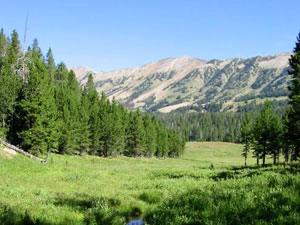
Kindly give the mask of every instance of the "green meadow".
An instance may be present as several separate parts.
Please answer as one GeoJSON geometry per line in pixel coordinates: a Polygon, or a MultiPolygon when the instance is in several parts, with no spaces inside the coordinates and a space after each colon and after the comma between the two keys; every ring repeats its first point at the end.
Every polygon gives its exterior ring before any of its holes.
{"type": "Polygon", "coordinates": [[[243,168],[244,160],[241,155],[242,145],[237,144],[214,142],[191,142],[186,144],[186,152],[179,158],[168,158],[164,159],[150,158],[130,158],[126,157],[106,158],[87,156],[82,157],[52,154],[47,165],[19,155],[12,157],[0,151],[0,224],[125,224],[132,209],[138,206],[143,212],[143,218],[147,224],[279,224],[300,224],[300,170],[297,165],[281,165],[258,168],[255,165],[256,160],[250,157],[248,161],[248,168],[243,168]]]}

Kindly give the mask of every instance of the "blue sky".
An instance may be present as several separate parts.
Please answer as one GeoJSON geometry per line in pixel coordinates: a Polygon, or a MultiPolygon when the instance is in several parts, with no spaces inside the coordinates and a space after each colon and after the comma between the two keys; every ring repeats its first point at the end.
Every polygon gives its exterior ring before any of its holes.
{"type": "Polygon", "coordinates": [[[25,19],[29,14],[27,40],[27,46],[36,36],[44,53],[51,47],[54,53],[56,62],[63,61],[70,67],[83,65],[98,71],[104,71],[141,65],[150,62],[169,57],[179,57],[187,55],[207,60],[241,57],[249,57],[260,55],[276,54],[282,52],[291,52],[296,41],[296,37],[300,30],[300,1],[292,0],[114,0],[100,1],[87,0],[83,1],[69,0],[20,1],[12,0],[1,0],[0,27],[4,28],[6,34],[10,34],[12,30],[16,29],[23,40],[25,19]]]}

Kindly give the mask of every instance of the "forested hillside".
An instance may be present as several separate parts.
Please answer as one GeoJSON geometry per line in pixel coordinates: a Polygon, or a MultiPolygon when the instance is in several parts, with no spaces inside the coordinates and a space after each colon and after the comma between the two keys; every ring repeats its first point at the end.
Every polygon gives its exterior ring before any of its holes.
{"type": "MultiPolygon", "coordinates": [[[[211,141],[234,142],[239,143],[242,123],[243,123],[247,114],[254,119],[259,115],[259,112],[263,110],[265,106],[263,102],[259,103],[255,101],[249,103],[238,107],[236,112],[219,112],[219,108],[218,105],[214,105],[205,112],[197,112],[196,110],[190,111],[190,107],[183,108],[167,113],[154,113],[160,121],[162,121],[167,126],[175,130],[188,141],[211,141]]],[[[287,106],[287,101],[277,101],[275,100],[270,102],[272,110],[281,118],[284,114],[287,106]]]]}
{"type": "Polygon", "coordinates": [[[55,152],[63,154],[88,154],[106,156],[126,155],[131,156],[143,156],[174,157],[180,155],[184,148],[184,142],[176,132],[167,128],[154,117],[150,117],[139,111],[129,111],[122,105],[113,100],[109,100],[103,92],[99,98],[91,74],[84,88],[79,85],[74,72],[68,70],[64,63],[56,64],[50,48],[44,57],[36,39],[26,51],[22,51],[17,31],[13,31],[11,36],[7,37],[2,29],[0,33],[0,110],[1,118],[0,131],[1,137],[31,153],[40,155],[55,152]]]}
{"type": "Polygon", "coordinates": [[[192,109],[198,111],[208,111],[212,108],[219,111],[237,111],[239,106],[250,100],[271,98],[279,100],[286,100],[289,93],[287,87],[290,83],[290,78],[287,73],[289,68],[288,61],[291,53],[283,53],[278,55],[268,56],[260,56],[244,59],[239,58],[224,60],[214,60],[206,61],[191,57],[169,58],[137,67],[107,72],[96,72],[84,67],[73,68],[79,81],[82,85],[87,82],[88,74],[92,73],[95,78],[96,87],[99,92],[104,91],[111,98],[115,97],[119,101],[124,103],[127,107],[134,108],[140,108],[145,111],[155,112],[157,111],[165,113],[181,108],[192,109]]]}

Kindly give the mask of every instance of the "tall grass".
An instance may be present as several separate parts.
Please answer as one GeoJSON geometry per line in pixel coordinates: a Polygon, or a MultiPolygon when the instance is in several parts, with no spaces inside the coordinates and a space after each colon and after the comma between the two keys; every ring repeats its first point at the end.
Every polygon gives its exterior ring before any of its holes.
{"type": "Polygon", "coordinates": [[[142,158],[134,159],[124,157],[109,159],[88,156],[84,157],[52,155],[47,166],[20,156],[10,159],[0,158],[0,224],[125,224],[132,209],[136,207],[142,209],[144,218],[148,224],[295,224],[299,224],[300,200],[299,196],[300,184],[299,169],[295,167],[272,166],[263,168],[255,168],[255,160],[251,159],[249,168],[243,168],[243,158],[241,154],[242,145],[223,143],[188,143],[186,153],[182,158],[174,159],[150,159],[142,158]]]}

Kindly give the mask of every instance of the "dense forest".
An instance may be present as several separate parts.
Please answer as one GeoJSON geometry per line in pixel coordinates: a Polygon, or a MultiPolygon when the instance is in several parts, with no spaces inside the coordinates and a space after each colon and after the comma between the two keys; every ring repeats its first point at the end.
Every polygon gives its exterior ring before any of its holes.
{"type": "Polygon", "coordinates": [[[203,113],[199,112],[191,112],[183,110],[167,114],[158,114],[158,117],[168,126],[178,131],[187,141],[213,141],[240,142],[244,144],[243,154],[246,166],[248,156],[252,151],[253,157],[257,158],[257,166],[262,159],[262,164],[265,165],[267,157],[271,157],[274,164],[278,163],[280,155],[283,155],[286,163],[300,159],[300,34],[299,34],[294,52],[289,61],[290,65],[290,69],[288,72],[291,77],[291,83],[288,89],[289,93],[289,97],[288,101],[267,101],[263,104],[257,105],[255,101],[238,108],[238,112],[217,112],[222,106],[215,105],[211,111],[203,113]]]}
{"type": "Polygon", "coordinates": [[[46,154],[50,152],[57,152],[63,154],[88,154],[104,156],[115,156],[119,155],[134,156],[145,156],[172,157],[179,156],[183,151],[185,141],[213,141],[240,142],[245,144],[245,162],[250,148],[254,149],[254,155],[257,159],[257,164],[261,158],[265,165],[265,158],[270,155],[276,164],[280,153],[284,153],[286,161],[298,159],[299,155],[299,126],[299,110],[299,72],[300,57],[299,36],[294,53],[290,60],[290,69],[289,73],[292,77],[291,84],[289,88],[289,101],[275,101],[264,104],[258,104],[254,101],[238,108],[237,112],[215,112],[219,105],[213,104],[205,113],[199,112],[179,111],[166,114],[157,114],[150,116],[138,110],[130,111],[114,100],[109,100],[103,92],[99,97],[93,81],[93,76],[89,75],[88,81],[84,87],[79,86],[73,71],[69,71],[64,63],[56,64],[50,48],[44,57],[36,39],[26,51],[21,49],[21,45],[15,30],[9,38],[5,35],[2,28],[0,35],[0,113],[1,117],[0,130],[1,137],[33,154],[46,154]]]}
{"type": "Polygon", "coordinates": [[[290,93],[288,105],[282,118],[275,114],[271,107],[271,103],[267,101],[264,107],[260,112],[257,118],[253,119],[251,116],[247,115],[242,125],[240,138],[242,143],[244,144],[243,154],[245,161],[245,167],[247,163],[248,154],[252,151],[253,156],[257,159],[257,166],[262,159],[262,165],[266,165],[266,158],[269,157],[273,158],[273,164],[278,163],[280,155],[284,155],[284,159],[285,163],[296,161],[300,158],[300,33],[297,38],[296,46],[294,52],[289,61],[290,65],[289,75],[293,76],[289,88],[290,93]]]}
{"type": "Polygon", "coordinates": [[[50,48],[44,57],[36,39],[26,51],[21,49],[18,33],[14,30],[11,36],[7,37],[2,28],[0,35],[0,113],[1,117],[0,130],[1,137],[29,152],[39,155],[43,155],[53,152],[64,154],[88,154],[104,156],[115,156],[119,155],[134,156],[145,156],[172,157],[179,156],[183,151],[185,143],[175,131],[164,126],[155,116],[151,117],[139,111],[129,111],[122,105],[113,100],[109,100],[103,92],[99,97],[91,74],[85,87],[80,87],[73,71],[69,71],[64,63],[56,64],[50,48]]]}
{"type": "Polygon", "coordinates": [[[235,142],[239,142],[239,136],[242,123],[245,117],[245,113],[223,112],[172,112],[167,114],[159,113],[157,114],[157,118],[159,119],[169,127],[175,130],[180,133],[182,137],[184,137],[186,141],[214,141],[235,142]]]}
{"type": "MultiPolygon", "coordinates": [[[[156,116],[167,126],[177,131],[187,141],[214,141],[231,142],[240,143],[240,139],[241,127],[247,114],[252,118],[256,118],[264,107],[263,103],[258,104],[256,101],[252,101],[252,102],[239,107],[238,108],[237,112],[221,112],[218,110],[209,111],[204,112],[188,111],[187,108],[168,113],[155,113],[156,116]]],[[[285,101],[278,101],[274,100],[269,103],[273,112],[281,118],[284,114],[288,103],[285,101]]]]}

